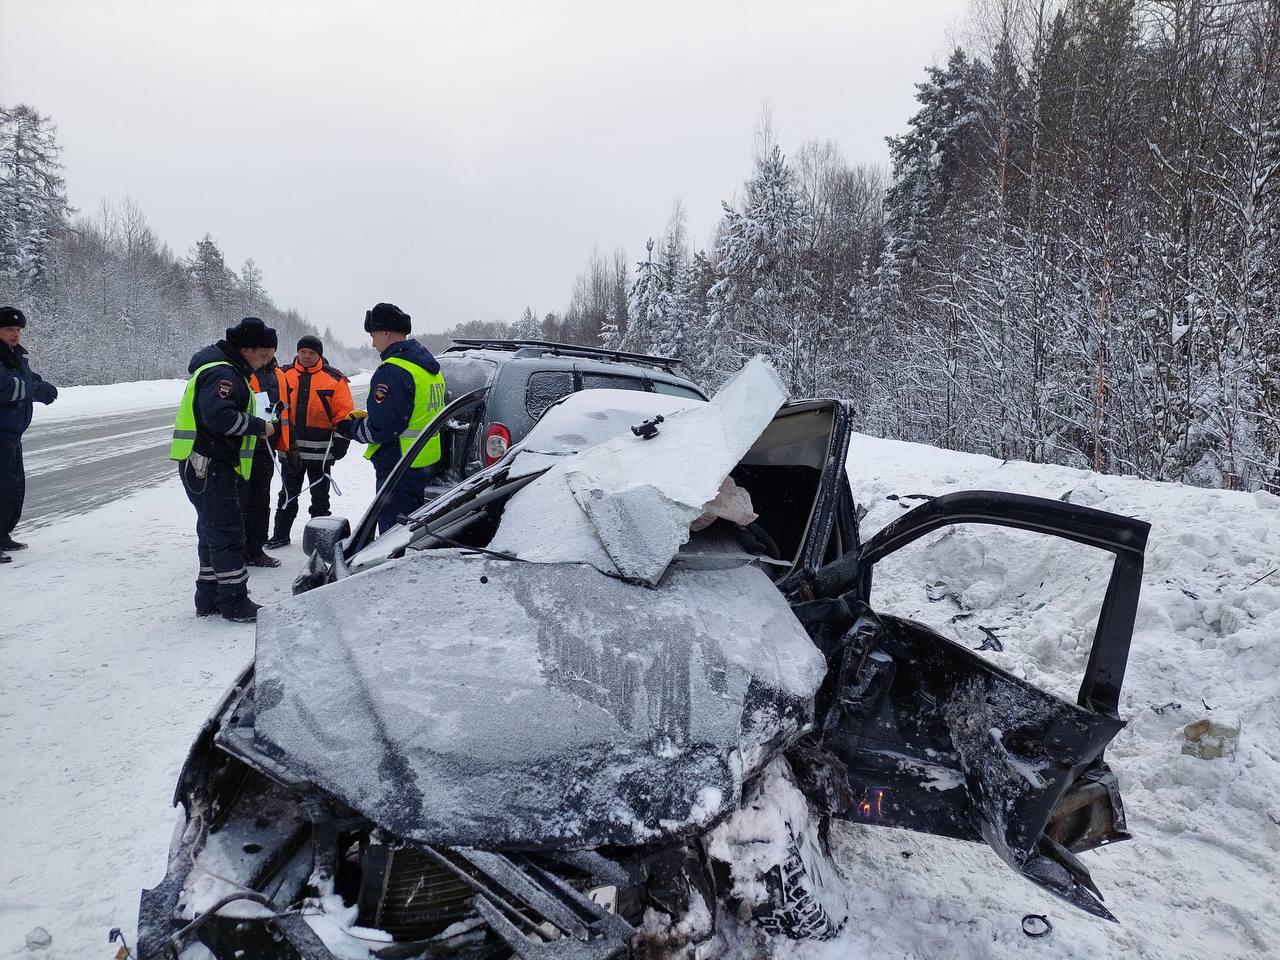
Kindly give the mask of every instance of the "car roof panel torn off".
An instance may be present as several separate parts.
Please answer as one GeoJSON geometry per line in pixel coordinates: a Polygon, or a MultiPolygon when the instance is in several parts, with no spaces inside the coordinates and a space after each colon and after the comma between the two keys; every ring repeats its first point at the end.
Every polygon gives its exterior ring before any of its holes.
{"type": "Polygon", "coordinates": [[[612,575],[655,586],[690,533],[690,526],[720,491],[722,483],[772,421],[787,395],[774,369],[757,357],[728,381],[710,402],[695,404],[666,416],[656,435],[646,441],[628,431],[564,459],[510,499],[490,548],[537,562],[584,562],[612,575]]]}

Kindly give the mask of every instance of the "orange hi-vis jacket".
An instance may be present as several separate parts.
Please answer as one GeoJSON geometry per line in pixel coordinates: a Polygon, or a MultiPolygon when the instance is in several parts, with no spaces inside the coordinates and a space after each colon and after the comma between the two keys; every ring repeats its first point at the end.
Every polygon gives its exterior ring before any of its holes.
{"type": "Polygon", "coordinates": [[[284,369],[274,365],[271,370],[275,379],[275,394],[270,388],[270,382],[264,385],[256,372],[251,375],[249,381],[252,391],[256,393],[267,393],[273,400],[277,400],[285,406],[276,423],[276,430],[269,442],[274,449],[285,453],[290,449],[291,437],[292,399],[289,394],[290,388],[284,369]]]}
{"type": "MultiPolygon", "coordinates": [[[[291,395],[292,447],[304,460],[323,460],[335,425],[346,417],[355,407],[348,380],[344,374],[323,360],[311,367],[305,367],[295,358],[295,362],[284,371],[291,395]]],[[[340,438],[333,438],[334,446],[346,444],[340,438]]]]}

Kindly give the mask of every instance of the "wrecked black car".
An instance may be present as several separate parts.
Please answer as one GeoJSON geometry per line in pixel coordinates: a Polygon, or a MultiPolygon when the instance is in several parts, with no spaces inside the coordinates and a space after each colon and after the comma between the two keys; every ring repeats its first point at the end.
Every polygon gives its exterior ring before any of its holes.
{"type": "MultiPolygon", "coordinates": [[[[600,390],[566,397],[506,456],[374,539],[377,499],[354,532],[339,518],[314,519],[306,531],[310,562],[289,601],[261,611],[255,658],[204,726],[181,773],[175,800],[183,806],[163,882],[141,895],[139,957],[302,958],[721,956],[727,926],[748,924],[766,936],[829,937],[843,920],[825,833],[833,820],[902,827],[990,845],[1014,871],[1092,915],[1113,920],[1078,854],[1128,837],[1118,786],[1102,754],[1123,723],[1116,712],[1137,604],[1147,524],[1057,501],[993,492],[950,493],[914,508],[864,542],[845,469],[851,411],[835,400],[788,402],[771,368],[754,360],[710,401],[600,390]],[[1088,544],[1115,557],[1089,660],[1075,704],[1035,688],[929,628],[872,607],[876,562],[932,531],[957,523],[999,524],[1088,544]]],[[[451,403],[419,442],[483,399],[472,394],[451,403]]]]}

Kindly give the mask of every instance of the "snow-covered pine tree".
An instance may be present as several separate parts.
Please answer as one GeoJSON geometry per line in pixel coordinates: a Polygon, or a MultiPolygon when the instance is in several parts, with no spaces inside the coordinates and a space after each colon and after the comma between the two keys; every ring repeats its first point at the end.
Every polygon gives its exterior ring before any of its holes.
{"type": "Polygon", "coordinates": [[[210,234],[206,234],[195,243],[188,255],[188,270],[196,289],[206,302],[218,311],[223,311],[232,305],[235,275],[227,268],[222,252],[210,234]]]}
{"type": "Polygon", "coordinates": [[[20,104],[13,107],[0,106],[0,289],[10,299],[20,303],[37,290],[45,279],[53,256],[52,246],[61,233],[71,209],[68,205],[62,173],[61,148],[56,139],[56,129],[49,118],[27,105],[20,104]]]}
{"type": "Polygon", "coordinates": [[[962,49],[954,49],[945,68],[933,66],[926,68],[926,81],[916,85],[919,109],[910,119],[907,134],[888,138],[892,176],[883,198],[887,247],[885,270],[896,275],[913,269],[928,246],[935,221],[957,183],[964,152],[961,145],[973,136],[969,129],[975,121],[969,94],[970,61],[962,49]]]}
{"type": "Polygon", "coordinates": [[[724,203],[726,229],[716,250],[718,281],[711,291],[710,334],[714,345],[712,362],[721,376],[726,376],[755,354],[763,354],[773,361],[790,391],[803,396],[812,385],[814,367],[812,354],[819,333],[813,279],[804,264],[804,245],[810,226],[804,203],[780,148],[775,144],[758,157],[752,178],[748,182],[741,210],[724,203]]]}
{"type": "Polygon", "coordinates": [[[511,336],[515,339],[543,339],[542,323],[530,306],[526,306],[520,318],[516,322],[512,329],[511,336]]]}
{"type": "Polygon", "coordinates": [[[620,349],[631,352],[652,352],[656,334],[662,319],[662,297],[665,287],[660,264],[653,257],[654,240],[650,237],[645,244],[645,259],[637,262],[634,282],[629,293],[627,313],[628,328],[619,342],[620,349]]]}
{"type": "Polygon", "coordinates": [[[239,276],[239,290],[242,308],[247,315],[255,315],[260,306],[264,291],[262,271],[257,267],[255,261],[250,257],[244,261],[239,276]]]}
{"type": "Polygon", "coordinates": [[[966,171],[975,168],[970,159],[979,140],[974,67],[965,51],[956,48],[944,68],[928,67],[926,82],[917,85],[916,101],[922,106],[910,120],[907,134],[889,139],[893,177],[884,197],[885,247],[874,310],[880,315],[878,374],[869,413],[884,431],[900,437],[957,448],[970,436],[975,414],[963,342],[966,271],[961,262],[968,220],[966,171]]]}
{"type": "Polygon", "coordinates": [[[697,319],[694,300],[696,278],[690,265],[677,262],[660,297],[660,310],[655,322],[652,343],[653,352],[665,356],[684,358],[690,345],[697,319]]]}

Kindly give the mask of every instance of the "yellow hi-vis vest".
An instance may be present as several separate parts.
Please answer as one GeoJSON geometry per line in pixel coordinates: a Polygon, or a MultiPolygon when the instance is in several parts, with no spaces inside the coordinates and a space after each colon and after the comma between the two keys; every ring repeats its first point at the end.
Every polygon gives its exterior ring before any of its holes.
{"type": "MultiPolygon", "coordinates": [[[[442,374],[433,374],[413,363],[397,356],[384,361],[406,370],[412,376],[414,384],[414,402],[408,426],[399,438],[401,457],[406,454],[419,437],[425,428],[445,406],[445,381],[442,374]]],[[[439,431],[418,452],[411,464],[413,468],[433,465],[442,457],[439,431]]],[[[366,459],[372,458],[382,444],[369,444],[365,454],[366,459]]]]}
{"type": "MultiPolygon", "coordinates": [[[[224,365],[233,366],[229,361],[214,361],[196,368],[187,384],[178,410],[168,458],[177,461],[185,461],[191,456],[197,433],[197,425],[194,404],[196,383],[201,373],[213,367],[224,365]]],[[[236,472],[247,481],[250,477],[257,437],[246,435],[242,439],[236,472]]],[[[246,412],[252,417],[256,412],[254,393],[250,388],[246,412]]]]}

